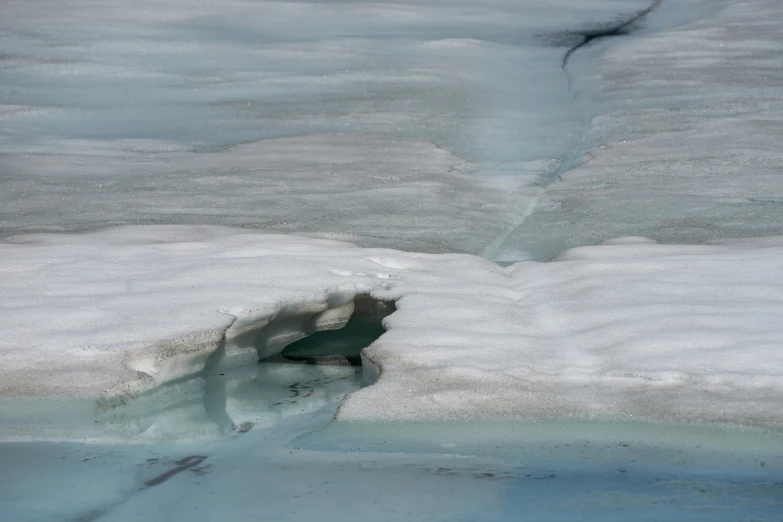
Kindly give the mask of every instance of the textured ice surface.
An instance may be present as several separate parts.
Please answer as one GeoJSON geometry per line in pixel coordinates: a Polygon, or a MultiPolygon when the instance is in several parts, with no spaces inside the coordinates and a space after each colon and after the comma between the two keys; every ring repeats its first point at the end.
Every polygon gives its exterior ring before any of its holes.
{"type": "Polygon", "coordinates": [[[216,152],[197,154],[169,144],[129,142],[100,146],[75,139],[63,147],[64,157],[51,158],[58,145],[53,143],[47,154],[13,156],[0,159],[4,165],[2,221],[8,228],[57,229],[96,227],[130,221],[147,223],[168,222],[193,223],[214,222],[310,233],[376,245],[391,243],[410,250],[480,251],[530,204],[521,194],[531,179],[523,173],[517,178],[488,178],[459,172],[456,167],[464,161],[429,142],[342,135],[322,135],[268,140],[216,152]],[[144,153],[158,147],[171,149],[163,151],[144,153]]]}
{"type": "Polygon", "coordinates": [[[364,352],[365,367],[380,374],[377,383],[345,397],[335,417],[341,421],[563,417],[689,421],[779,428],[783,425],[779,402],[783,387],[783,327],[783,240],[776,238],[701,246],[661,245],[635,238],[571,250],[549,263],[525,262],[503,269],[481,258],[465,255],[439,255],[359,248],[346,243],[211,227],[164,226],[116,228],[93,233],[16,236],[2,242],[2,365],[0,377],[5,437],[67,437],[84,430],[93,437],[134,434],[156,438],[172,436],[209,436],[251,420],[221,403],[217,424],[204,383],[206,373],[256,367],[256,361],[280,352],[286,345],[315,331],[343,326],[354,310],[354,296],[361,294],[396,303],[397,311],[383,321],[390,330],[364,352]],[[55,398],[69,407],[97,402],[102,424],[60,424],[44,410],[31,417],[30,408],[50,404],[55,398]],[[153,416],[140,424],[137,420],[150,403],[153,416]]]}
{"type": "Polygon", "coordinates": [[[493,253],[499,240],[529,212],[540,186],[583,135],[583,108],[573,102],[560,62],[567,47],[550,45],[548,35],[620,19],[648,6],[648,0],[521,1],[335,2],[276,2],[233,0],[217,4],[179,0],[161,2],[14,0],[4,2],[0,33],[0,234],[29,231],[75,231],[115,224],[219,224],[345,237],[360,244],[433,252],[493,253]]]}
{"type": "MultiPolygon", "coordinates": [[[[723,12],[711,1],[704,20],[664,33],[645,31],[615,48],[598,41],[569,58],[568,78],[558,69],[565,47],[585,27],[601,27],[647,7],[649,2],[624,1],[355,3],[349,2],[64,2],[4,1],[0,29],[0,266],[0,436],[4,439],[71,439],[157,441],[155,445],[0,444],[0,512],[9,520],[406,520],[775,520],[781,511],[781,437],[762,430],[690,426],[690,422],[781,429],[783,239],[719,239],[778,234],[780,58],[779,6],[766,0],[735,2],[723,12]],[[358,386],[351,366],[256,363],[305,335],[345,325],[360,293],[396,302],[398,310],[385,321],[389,330],[364,354],[364,370],[379,382],[346,397],[328,428],[293,439],[327,423],[342,396],[358,386]],[[207,227],[136,227],[80,235],[8,236],[23,231],[76,231],[123,223],[231,224],[431,252],[464,251],[509,260],[550,257],[568,247],[624,235],[598,246],[566,251],[550,263],[522,263],[504,269],[476,257],[362,249],[345,243],[207,227]],[[579,163],[585,150],[590,161],[541,193],[541,185],[579,163]],[[681,243],[714,240],[714,246],[659,245],[643,236],[681,243]]],[[[647,28],[657,30],[687,18],[690,2],[662,2],[647,28]]]]}
{"type": "MultiPolygon", "coordinates": [[[[577,106],[558,66],[563,50],[538,40],[595,19],[637,12],[646,2],[594,2],[543,7],[499,2],[480,9],[455,4],[393,5],[235,2],[220,7],[103,3],[99,6],[45,2],[8,2],[3,20],[2,116],[3,230],[80,229],[126,222],[233,223],[433,251],[495,252],[508,259],[528,251],[544,257],[569,246],[618,235],[651,236],[668,242],[776,233],[776,133],[778,34],[772,25],[778,5],[762,1],[732,5],[704,21],[638,38],[594,57],[592,69],[575,53],[568,65],[577,106]],[[532,183],[553,173],[569,148],[600,145],[588,163],[548,187],[544,198],[532,183]],[[583,144],[580,110],[595,117],[583,144]],[[689,212],[710,226],[684,228],[689,212]],[[740,57],[750,74],[733,73],[740,57]],[[516,228],[539,198],[535,213],[516,228]]],[[[102,412],[125,406],[125,400],[165,385],[170,401],[154,394],[143,399],[179,409],[179,397],[205,396],[205,370],[244,368],[308,333],[345,324],[358,293],[399,302],[388,333],[365,354],[369,369],[382,372],[379,383],[345,399],[337,415],[343,420],[572,415],[610,418],[626,416],[780,426],[774,403],[780,392],[779,240],[708,246],[663,246],[637,238],[565,253],[555,263],[518,265],[506,270],[477,258],[363,250],[346,244],[215,228],[140,227],[82,235],[16,236],[3,243],[3,359],[0,393],[25,400],[6,403],[9,436],[32,433],[27,418],[89,419],[96,399],[102,412]],[[66,401],[52,412],[51,397],[66,401]]],[[[208,406],[191,401],[185,414],[206,435],[218,430],[208,406]]],[[[170,429],[153,421],[136,430],[156,437],[170,429]]]]}
{"type": "Polygon", "coordinates": [[[520,249],[535,258],[548,258],[569,247],[595,243],[614,236],[643,235],[668,243],[697,243],[719,238],[776,235],[783,229],[783,156],[779,145],[783,139],[783,35],[777,22],[783,17],[783,4],[775,0],[757,0],[729,3],[709,16],[677,28],[630,38],[611,47],[589,48],[574,56],[569,67],[575,77],[574,90],[584,102],[590,122],[583,147],[587,152],[584,165],[563,174],[560,181],[549,186],[533,212],[515,232],[511,232],[496,257],[521,259],[520,249]]]}

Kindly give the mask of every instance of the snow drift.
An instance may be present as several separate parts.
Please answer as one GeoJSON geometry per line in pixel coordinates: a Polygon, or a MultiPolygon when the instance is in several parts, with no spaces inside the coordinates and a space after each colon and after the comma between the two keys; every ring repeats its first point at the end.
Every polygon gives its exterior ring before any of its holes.
{"type": "MultiPolygon", "coordinates": [[[[728,424],[779,429],[783,423],[778,401],[783,391],[783,299],[783,239],[773,238],[699,246],[661,245],[635,237],[567,251],[550,263],[524,262],[504,268],[474,256],[422,254],[360,248],[347,243],[212,227],[163,226],[118,228],[78,235],[16,235],[2,243],[2,358],[0,392],[9,411],[34,401],[89,402],[106,412],[153,390],[185,382],[197,387],[208,358],[219,348],[226,350],[218,370],[251,365],[317,329],[338,328],[350,318],[356,294],[396,303],[397,311],[384,320],[389,331],[364,352],[364,360],[380,374],[376,383],[344,398],[335,417],[339,421],[376,421],[487,418],[557,418],[638,419],[728,424]]],[[[44,413],[29,426],[4,425],[7,436],[31,436],[47,422],[44,413]]]]}

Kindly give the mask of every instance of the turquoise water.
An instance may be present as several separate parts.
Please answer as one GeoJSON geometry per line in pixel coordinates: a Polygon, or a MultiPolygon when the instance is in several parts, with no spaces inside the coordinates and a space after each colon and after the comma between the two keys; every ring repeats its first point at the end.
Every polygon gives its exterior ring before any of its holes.
{"type": "Polygon", "coordinates": [[[23,522],[66,521],[99,521],[332,520],[344,522],[372,520],[504,521],[631,520],[777,521],[783,516],[783,436],[760,431],[626,421],[606,422],[579,420],[424,422],[352,423],[331,421],[341,398],[363,386],[362,367],[350,362],[361,350],[384,332],[382,322],[394,305],[358,298],[355,314],[342,329],[317,333],[287,347],[282,354],[254,365],[183,380],[95,417],[99,432],[130,437],[131,443],[21,442],[0,444],[0,511],[3,520],[23,522]]]}
{"type": "Polygon", "coordinates": [[[22,522],[67,521],[114,521],[317,520],[362,521],[429,520],[458,521],[675,520],[690,521],[781,520],[783,509],[783,437],[758,431],[629,422],[593,422],[585,420],[485,421],[368,424],[329,422],[342,396],[362,387],[362,369],[347,360],[383,332],[381,322],[395,307],[369,300],[359,300],[357,312],[343,329],[316,334],[285,349],[283,354],[301,359],[295,362],[280,356],[262,361],[254,368],[242,368],[205,378],[206,382],[178,383],[100,418],[106,430],[137,427],[136,439],[153,443],[18,442],[0,444],[0,512],[5,520],[22,522]]]}
{"type": "Polygon", "coordinates": [[[5,521],[146,521],[279,520],[537,520],[707,520],[711,521],[780,520],[783,513],[782,440],[751,432],[730,432],[713,429],[712,441],[702,433],[672,430],[668,439],[657,434],[644,441],[643,426],[574,424],[458,424],[407,427],[393,424],[368,426],[341,425],[321,431],[337,405],[333,402],[317,411],[290,416],[274,426],[233,433],[211,442],[107,445],[68,443],[0,443],[0,507],[5,521]],[[676,437],[696,434],[713,448],[695,447],[691,438],[679,448],[671,445],[676,437]]]}

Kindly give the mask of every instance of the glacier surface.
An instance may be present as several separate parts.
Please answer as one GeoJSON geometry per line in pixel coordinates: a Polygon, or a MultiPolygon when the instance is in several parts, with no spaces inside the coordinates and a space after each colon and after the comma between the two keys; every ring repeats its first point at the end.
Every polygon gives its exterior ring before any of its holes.
{"type": "MultiPolygon", "coordinates": [[[[532,1],[440,2],[279,2],[235,0],[214,4],[184,0],[157,2],[11,1],[2,4],[0,69],[0,233],[89,230],[115,224],[215,224],[343,238],[361,245],[440,253],[463,252],[490,255],[531,210],[545,180],[551,177],[584,133],[584,107],[574,99],[560,62],[574,35],[557,44],[556,34],[626,18],[649,5],[648,0],[532,1]]],[[[687,1],[679,12],[704,2],[687,1]]]]}
{"type": "MultiPolygon", "coordinates": [[[[338,421],[494,418],[585,418],[717,423],[780,429],[783,421],[778,405],[783,381],[783,329],[778,319],[783,312],[783,238],[774,238],[698,246],[662,245],[640,238],[614,239],[607,244],[569,250],[550,263],[524,262],[504,268],[478,257],[461,254],[421,254],[382,249],[365,249],[346,243],[215,227],[150,226],[115,228],[93,233],[14,236],[1,243],[3,264],[2,364],[0,386],[4,409],[26,409],[26,402],[7,399],[89,399],[105,412],[165,384],[203,386],[204,367],[220,347],[220,360],[212,362],[212,373],[255,364],[314,331],[342,327],[353,313],[355,295],[396,303],[397,311],[383,321],[390,330],[363,352],[364,365],[379,375],[376,384],[346,396],[335,415],[338,421]]],[[[188,424],[186,429],[209,435],[220,429],[204,411],[202,426],[188,424]]],[[[36,436],[23,422],[4,427],[9,435],[36,436]]],[[[157,436],[167,435],[155,422],[167,422],[165,411],[145,429],[157,436]]],[[[122,431],[122,421],[114,418],[112,426],[122,431]]],[[[253,420],[236,417],[232,426],[253,420]]]]}
{"type": "Polygon", "coordinates": [[[0,440],[0,496],[2,511],[12,520],[206,520],[235,516],[288,520],[525,520],[776,519],[780,514],[783,345],[780,131],[781,9],[775,0],[661,2],[629,36],[597,40],[562,58],[587,32],[611,29],[652,4],[637,0],[533,1],[322,2],[233,0],[219,3],[9,0],[0,19],[0,216],[0,440]],[[350,366],[258,362],[315,331],[342,328],[355,311],[358,295],[396,304],[383,335],[363,352],[364,388],[350,366]]]}
{"type": "Polygon", "coordinates": [[[543,192],[532,214],[504,240],[495,255],[504,259],[523,248],[534,259],[549,259],[567,248],[596,243],[615,236],[641,235],[667,243],[699,243],[722,238],[778,235],[783,228],[781,135],[783,110],[783,44],[777,22],[782,12],[778,1],[733,2],[698,20],[636,38],[628,37],[621,45],[586,48],[571,61],[575,92],[590,102],[585,103],[588,132],[578,150],[577,167],[563,174],[543,192]]]}

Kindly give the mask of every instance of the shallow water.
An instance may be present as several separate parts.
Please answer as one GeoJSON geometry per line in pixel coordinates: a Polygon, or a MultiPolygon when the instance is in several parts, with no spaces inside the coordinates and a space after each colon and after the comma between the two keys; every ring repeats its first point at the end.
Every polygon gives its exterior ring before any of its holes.
{"type": "MultiPolygon", "coordinates": [[[[506,425],[502,437],[487,424],[483,431],[468,423],[417,430],[413,441],[394,425],[367,427],[340,426],[341,437],[317,432],[298,438],[328,421],[336,403],[332,402],[316,412],[290,416],[275,426],[237,433],[206,443],[138,445],[100,445],[65,443],[8,443],[0,445],[0,504],[6,520],[23,521],[70,520],[143,520],[195,521],[254,518],[266,520],[554,520],[778,520],[783,509],[783,453],[780,437],[751,452],[745,447],[717,451],[690,447],[684,449],[639,442],[626,432],[616,438],[601,436],[569,437],[557,425],[539,429],[539,435],[551,432],[554,441],[523,437],[525,425],[506,425]],[[516,429],[517,440],[506,436],[516,429]]],[[[723,432],[726,440],[744,436],[723,432]]],[[[756,443],[765,437],[754,434],[756,443]]]]}
{"type": "Polygon", "coordinates": [[[451,521],[586,520],[778,520],[783,508],[783,436],[760,431],[626,421],[604,422],[577,420],[350,423],[329,421],[343,396],[362,387],[362,367],[349,364],[348,357],[383,333],[380,323],[394,306],[365,299],[344,329],[321,332],[289,346],[283,353],[302,359],[294,362],[275,355],[252,368],[238,368],[173,384],[97,417],[105,433],[135,431],[131,443],[21,442],[0,444],[0,510],[8,521],[200,521],[254,518],[266,520],[447,520],[451,521]]]}

